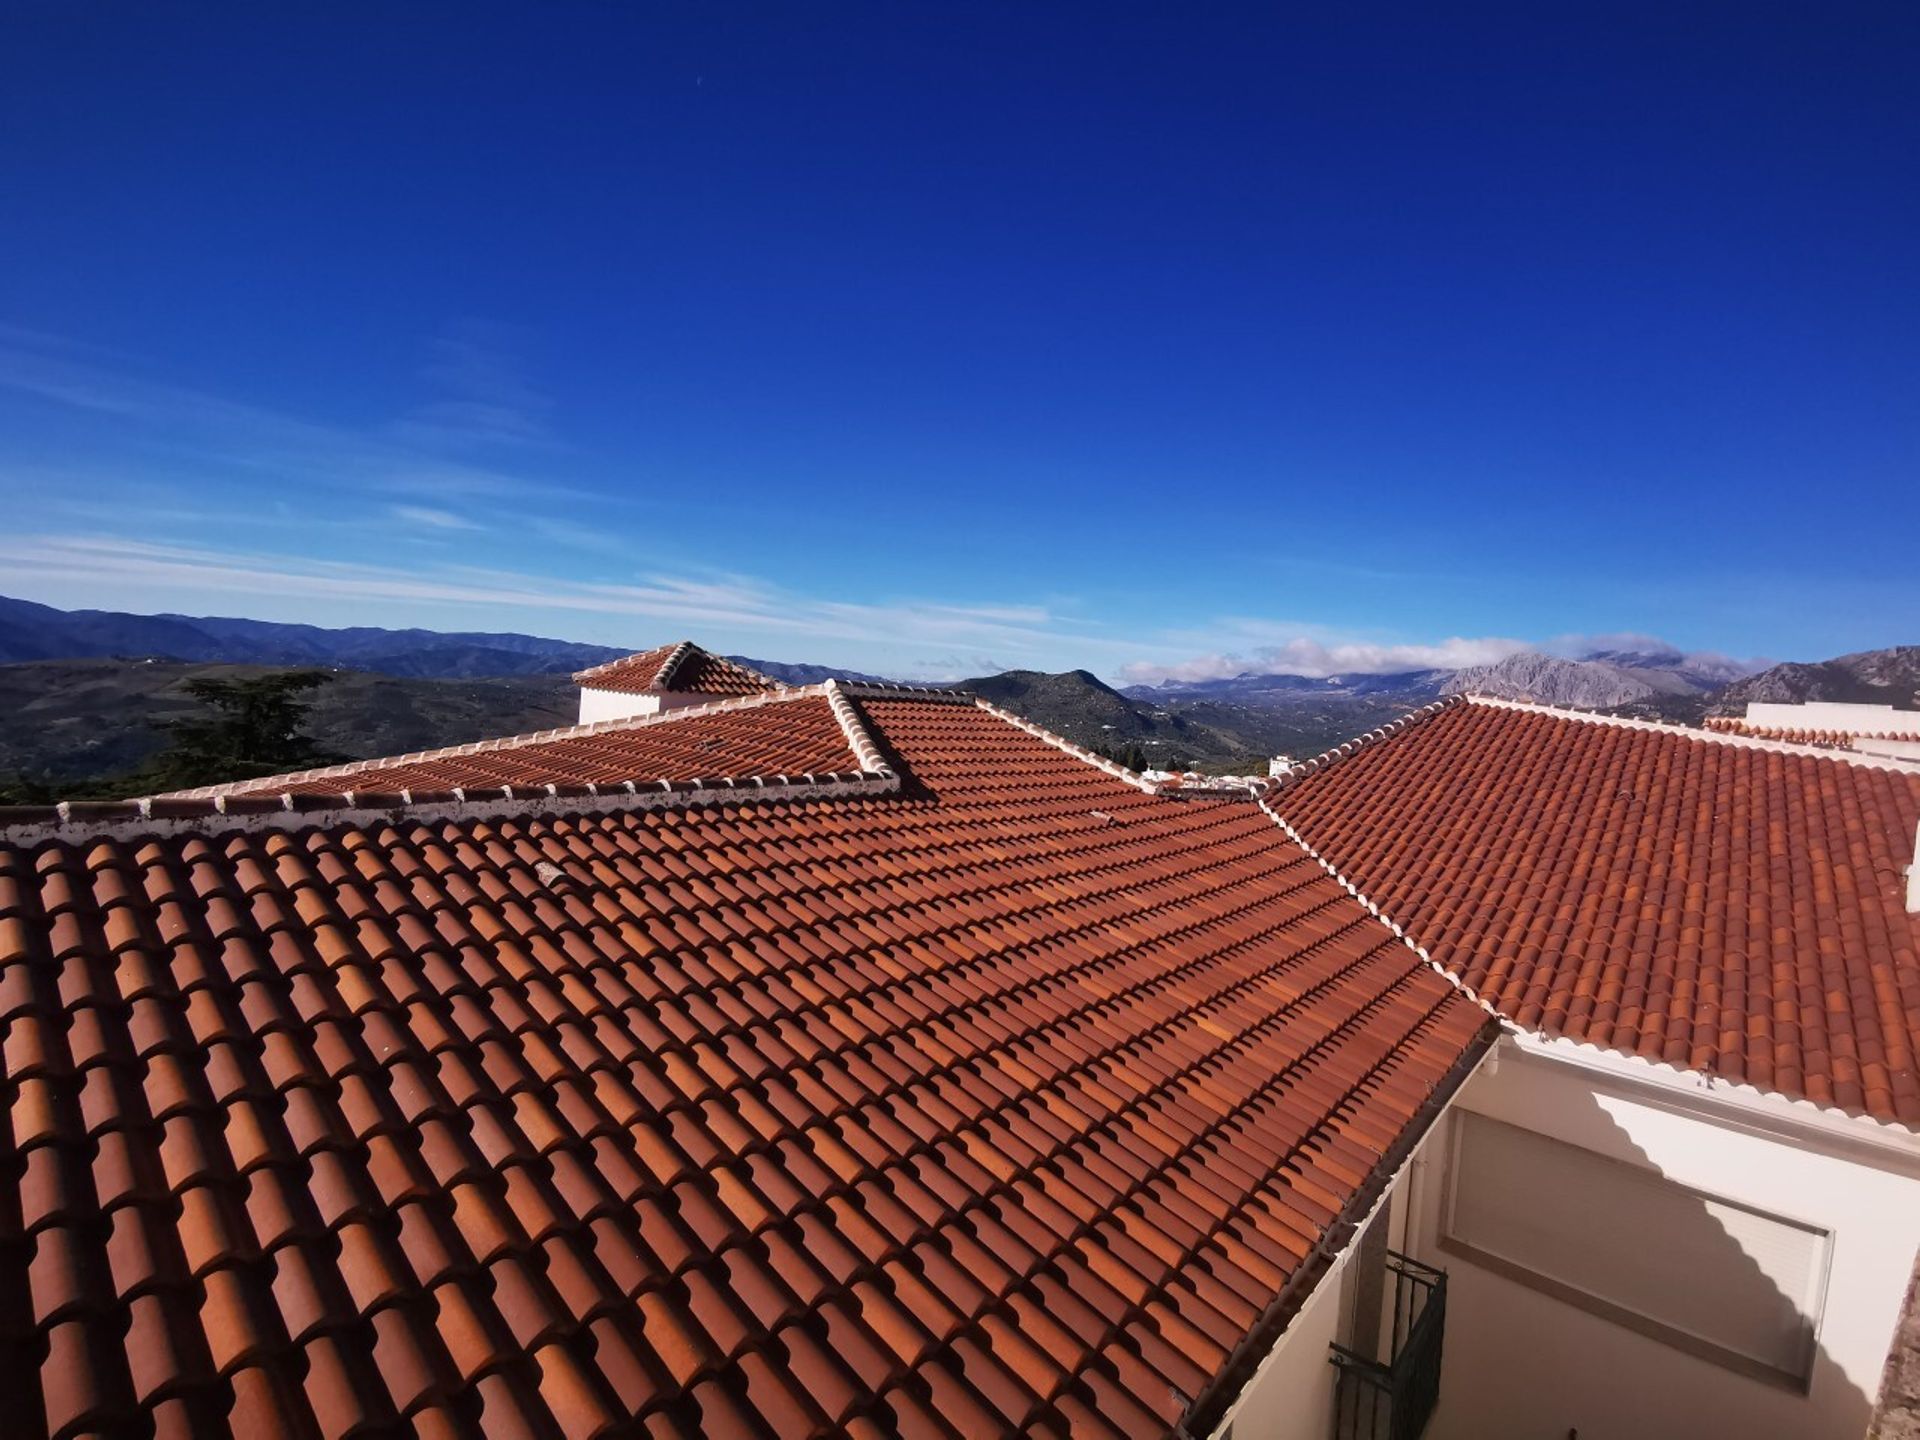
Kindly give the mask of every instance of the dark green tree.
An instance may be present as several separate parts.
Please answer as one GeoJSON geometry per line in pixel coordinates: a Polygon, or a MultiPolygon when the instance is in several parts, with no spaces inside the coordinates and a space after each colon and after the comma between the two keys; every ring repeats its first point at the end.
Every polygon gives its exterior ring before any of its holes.
{"type": "Polygon", "coordinates": [[[1145,770],[1149,764],[1142,748],[1137,743],[1125,745],[1095,745],[1093,749],[1095,753],[1137,773],[1145,770]]]}
{"type": "Polygon", "coordinates": [[[0,776],[0,805],[49,805],[61,797],[46,777],[35,777],[23,774],[0,776]]]}
{"type": "Polygon", "coordinates": [[[303,729],[310,703],[309,693],[333,678],[323,670],[282,671],[239,679],[198,678],[187,682],[184,690],[208,708],[205,715],[168,724],[169,743],[138,779],[149,790],[180,789],[310,767],[332,760],[303,729]]]}

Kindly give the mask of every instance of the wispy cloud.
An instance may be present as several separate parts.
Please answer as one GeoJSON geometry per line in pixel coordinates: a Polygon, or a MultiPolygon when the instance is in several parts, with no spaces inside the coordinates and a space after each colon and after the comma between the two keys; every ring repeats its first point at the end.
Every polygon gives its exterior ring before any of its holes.
{"type": "MultiPolygon", "coordinates": [[[[1183,650],[1184,632],[1129,636],[1044,606],[991,599],[974,603],[904,597],[868,601],[809,595],[747,575],[719,572],[647,573],[629,581],[556,578],[478,565],[394,566],[98,536],[38,535],[0,538],[0,568],[36,598],[83,597],[86,604],[183,609],[227,604],[227,596],[272,597],[282,617],[337,624],[355,621],[532,630],[641,646],[683,636],[774,658],[819,659],[918,679],[943,680],[1013,668],[1088,668],[1134,683],[1225,678],[1245,673],[1377,673],[1489,663],[1532,646],[1518,639],[1453,637],[1429,643],[1394,643],[1319,634],[1243,649],[1183,650]]],[[[463,529],[462,516],[422,505],[393,508],[426,529],[463,529]]],[[[1224,635],[1264,634],[1283,623],[1240,618],[1219,622],[1224,635]]]]}
{"type": "Polygon", "coordinates": [[[313,602],[306,615],[327,624],[349,607],[383,606],[402,612],[454,607],[496,624],[537,624],[539,616],[599,617],[593,628],[602,636],[639,645],[687,635],[738,646],[763,639],[786,655],[817,645],[851,657],[870,655],[882,644],[912,657],[894,670],[920,678],[953,678],[956,672],[1055,663],[1063,656],[1105,657],[1114,664],[1139,650],[1132,642],[1067,622],[1042,606],[953,604],[912,599],[862,602],[808,596],[743,575],[651,574],[632,582],[575,581],[472,566],[444,566],[423,570],[87,536],[42,535],[0,538],[0,566],[32,590],[95,597],[134,593],[170,607],[218,602],[209,597],[238,595],[313,602]],[[953,663],[965,657],[981,662],[971,668],[953,663]]]}
{"type": "Polygon", "coordinates": [[[1539,647],[1547,653],[1574,659],[1587,659],[1616,654],[1660,656],[1676,664],[1683,663],[1702,672],[1735,678],[1768,668],[1774,661],[1760,657],[1740,658],[1711,650],[1685,651],[1660,637],[1640,632],[1614,632],[1599,634],[1569,634],[1556,636],[1539,647]]]}
{"type": "Polygon", "coordinates": [[[1502,637],[1450,637],[1434,643],[1383,643],[1360,641],[1335,641],[1299,636],[1280,644],[1260,647],[1244,653],[1208,653],[1173,663],[1135,662],[1122,667],[1122,677],[1134,683],[1190,682],[1231,678],[1245,674],[1295,674],[1315,678],[1344,674],[1384,674],[1423,669],[1452,669],[1495,662],[1531,648],[1525,641],[1502,637]]]}
{"type": "MultiPolygon", "coordinates": [[[[464,498],[498,502],[546,500],[575,493],[550,481],[470,461],[423,429],[401,434],[404,427],[354,427],[313,421],[193,388],[152,379],[131,361],[31,331],[0,327],[0,389],[114,420],[146,443],[196,464],[329,489],[439,499],[464,498]]],[[[503,413],[487,422],[497,426],[513,425],[503,413]]],[[[468,416],[465,434],[471,439],[476,417],[468,416]]]]}
{"type": "Polygon", "coordinates": [[[507,327],[470,319],[458,322],[431,343],[429,359],[421,378],[441,396],[418,407],[392,428],[395,435],[410,442],[459,449],[493,445],[530,445],[548,442],[552,401],[529,381],[512,351],[516,338],[507,327]]]}
{"type": "Polygon", "coordinates": [[[471,531],[483,528],[474,521],[444,509],[417,505],[397,505],[390,507],[390,512],[395,518],[412,525],[438,530],[453,531],[471,531]]]}

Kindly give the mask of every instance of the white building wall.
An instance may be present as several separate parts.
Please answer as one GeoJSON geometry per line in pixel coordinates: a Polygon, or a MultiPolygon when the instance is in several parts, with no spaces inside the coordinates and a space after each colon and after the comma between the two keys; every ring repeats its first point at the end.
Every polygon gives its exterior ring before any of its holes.
{"type": "MultiPolygon", "coordinates": [[[[1449,1294],[1442,1393],[1428,1440],[1543,1440],[1731,1436],[1856,1440],[1864,1433],[1920,1236],[1920,1143],[1884,1150],[1791,1127],[1791,1119],[1747,1118],[1717,1107],[1710,1093],[1633,1076],[1607,1073],[1540,1054],[1541,1047],[1506,1038],[1453,1104],[1635,1166],[1648,1166],[1675,1182],[1832,1231],[1831,1261],[1813,1378],[1807,1392],[1735,1372],[1494,1272],[1439,1244],[1446,1156],[1454,1127],[1444,1123],[1428,1141],[1427,1181],[1417,1192],[1408,1252],[1449,1272],[1449,1294]]],[[[1798,1107],[1763,1101],[1756,1108],[1767,1116],[1790,1116],[1798,1107]]]]}
{"type": "Polygon", "coordinates": [[[1745,719],[1748,724],[1768,728],[1838,731],[1859,735],[1913,733],[1920,730],[1920,712],[1896,709],[1890,705],[1831,702],[1781,703],[1771,702],[1749,702],[1745,719]]]}
{"type": "Polygon", "coordinates": [[[655,714],[661,710],[662,695],[654,694],[634,694],[582,687],[580,691],[579,723],[586,724],[608,720],[655,714]]]}

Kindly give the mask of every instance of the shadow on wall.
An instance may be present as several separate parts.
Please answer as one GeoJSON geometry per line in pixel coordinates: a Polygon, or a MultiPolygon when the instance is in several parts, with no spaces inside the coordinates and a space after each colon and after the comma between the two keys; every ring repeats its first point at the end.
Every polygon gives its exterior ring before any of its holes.
{"type": "MultiPolygon", "coordinates": [[[[1450,1227],[1443,1197],[1430,1216],[1441,1232],[1458,1231],[1438,1248],[1455,1276],[1471,1266],[1538,1293],[1520,1297],[1507,1285],[1474,1277],[1470,1288],[1455,1283],[1455,1309],[1448,1322],[1446,1379],[1431,1435],[1582,1440],[1722,1434],[1776,1437],[1859,1437],[1867,1431],[1873,1403],[1800,1319],[1803,1296],[1786,1291],[1750,1251],[1784,1238],[1747,1222],[1742,1207],[1678,1187],[1586,1086],[1575,1086],[1582,1102],[1556,1112],[1557,1132],[1568,1140],[1471,1111],[1455,1111],[1448,1136],[1448,1166],[1486,1163],[1508,1180],[1489,1203],[1470,1198],[1463,1183],[1450,1227]],[[1783,1355],[1791,1347],[1804,1382],[1772,1373],[1763,1361],[1724,1353],[1732,1334],[1775,1339],[1783,1355]],[[1748,1245],[1728,1226],[1747,1229],[1748,1245]]],[[[1826,1257],[1822,1252],[1813,1293],[1817,1308],[1827,1296],[1826,1257]]],[[[1791,1254],[1774,1253],[1775,1270],[1793,1271],[1791,1254]]],[[[1511,1085],[1527,1067],[1499,1079],[1511,1085]]]]}

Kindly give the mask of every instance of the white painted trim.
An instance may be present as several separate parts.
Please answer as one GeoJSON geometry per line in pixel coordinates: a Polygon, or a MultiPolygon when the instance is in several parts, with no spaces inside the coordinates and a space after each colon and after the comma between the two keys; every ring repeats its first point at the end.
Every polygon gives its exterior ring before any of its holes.
{"type": "Polygon", "coordinates": [[[891,767],[887,765],[871,735],[862,724],[857,713],[837,681],[830,680],[825,683],[826,697],[833,715],[840,726],[851,751],[863,771],[893,775],[891,767]]]}
{"type": "Polygon", "coordinates": [[[1506,1038],[1517,1055],[1583,1069],[1613,1080],[1617,1086],[1663,1096],[1670,1106],[1713,1115],[1713,1122],[1848,1153],[1847,1159],[1869,1153],[1881,1164],[1920,1175],[1920,1131],[1898,1123],[1883,1121],[1696,1071],[1562,1037],[1551,1037],[1524,1028],[1505,1020],[1506,1038]]]}
{"type": "Polygon", "coordinates": [[[1705,743],[1750,748],[1908,774],[1920,774],[1920,761],[1873,755],[1806,744],[1724,733],[1705,729],[1477,695],[1465,696],[1467,703],[1484,707],[1540,714],[1559,719],[1638,730],[1705,743]]]}
{"type": "MultiPolygon", "coordinates": [[[[68,804],[61,804],[59,822],[0,826],[0,843],[27,848],[49,841],[71,842],[113,836],[168,837],[173,835],[320,829],[342,824],[419,823],[657,810],[697,806],[870,796],[897,793],[901,782],[893,771],[887,769],[814,775],[699,779],[678,781],[630,781],[600,786],[506,786],[468,791],[455,787],[453,800],[415,804],[403,789],[401,806],[360,805],[351,791],[339,797],[283,796],[280,810],[230,815],[218,809],[190,816],[151,815],[151,801],[139,801],[140,814],[104,820],[68,819],[68,804]],[[309,809],[295,806],[296,800],[320,801],[309,809]]],[[[216,797],[211,804],[221,806],[225,797],[216,797]]]]}
{"type": "Polygon", "coordinates": [[[1170,793],[1161,782],[1151,781],[1039,725],[978,697],[972,697],[978,708],[1068,754],[1145,793],[1158,796],[1170,793]]]}

